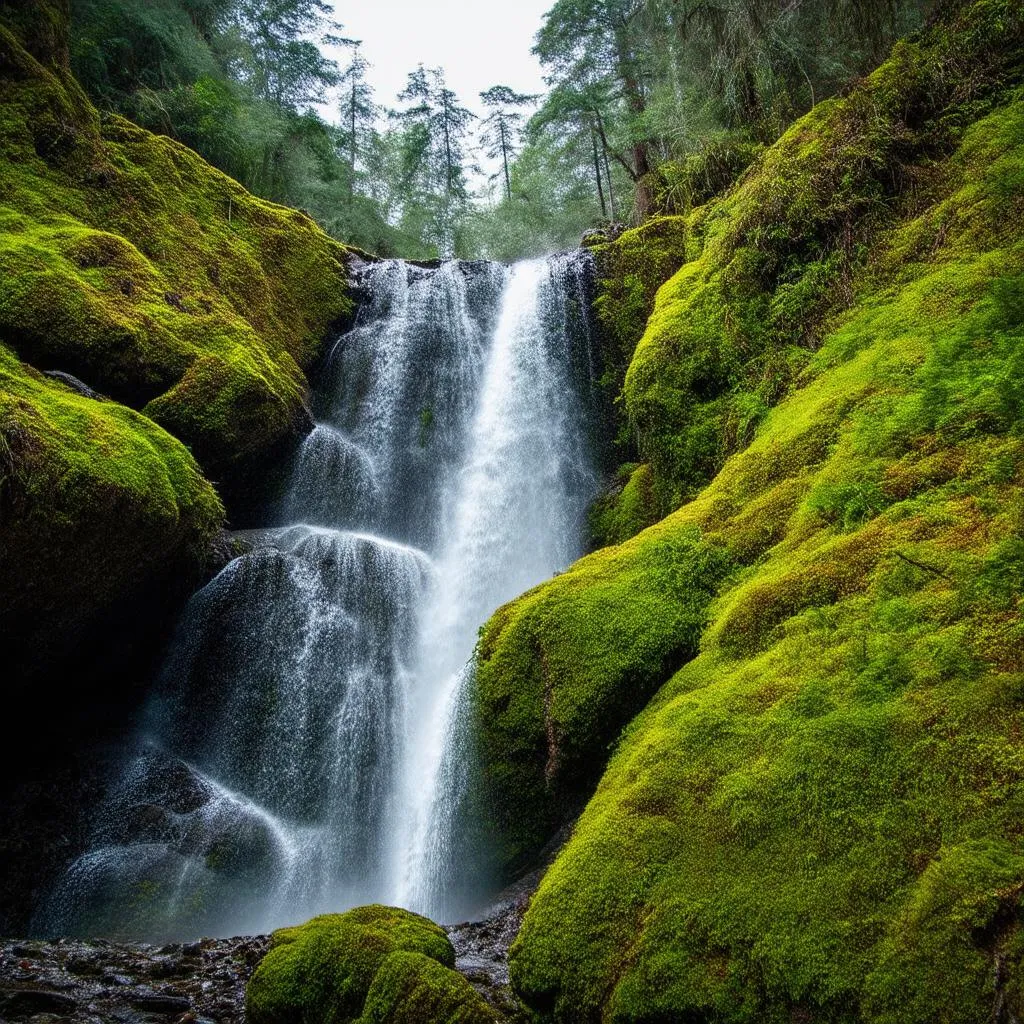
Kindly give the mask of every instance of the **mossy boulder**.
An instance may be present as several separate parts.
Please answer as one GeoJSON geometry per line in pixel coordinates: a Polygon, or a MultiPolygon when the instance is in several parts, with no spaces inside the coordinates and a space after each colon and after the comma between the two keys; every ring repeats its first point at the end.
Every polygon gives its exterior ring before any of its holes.
{"type": "MultiPolygon", "coordinates": [[[[1024,798],[1024,625],[1021,583],[1024,575],[1024,166],[1024,93],[1012,78],[959,133],[959,146],[932,168],[929,194],[878,234],[864,269],[853,277],[851,308],[822,322],[820,343],[782,402],[766,413],[750,445],[729,459],[709,486],[662,523],[610,553],[623,580],[647,538],[699,534],[728,554],[736,568],[721,578],[694,657],[673,674],[620,737],[608,769],[567,845],[540,885],[510,956],[513,986],[542,1019],[626,1022],[700,1019],[726,1022],[816,1020],[902,1024],[1012,1019],[1024,1012],[1023,852],[1019,824],[1024,798]]],[[[999,4],[982,3],[962,13],[958,32],[994,17],[1006,33],[1018,25],[999,4]]],[[[557,595],[558,579],[533,595],[555,622],[579,596],[557,595]]],[[[585,637],[565,658],[583,666],[602,646],[585,637]]],[[[639,634],[657,643],[657,624],[639,634]]]]}
{"type": "Polygon", "coordinates": [[[65,384],[43,377],[0,345],[0,575],[4,581],[0,615],[5,641],[5,672],[12,687],[30,667],[46,664],[72,649],[84,630],[107,608],[130,601],[148,587],[182,599],[205,571],[211,559],[211,546],[224,520],[221,502],[187,449],[154,422],[124,406],[83,396],[65,384]]]}
{"type": "Polygon", "coordinates": [[[602,364],[610,378],[608,383],[619,389],[636,346],[643,334],[659,288],[687,261],[688,221],[682,217],[659,217],[637,228],[625,231],[613,241],[591,247],[596,266],[598,285],[594,306],[601,337],[603,355],[602,364]]]}
{"type": "Polygon", "coordinates": [[[592,554],[565,573],[500,609],[482,631],[477,653],[474,690],[485,807],[500,841],[499,868],[507,877],[528,864],[562,823],[574,817],[596,782],[620,730],[645,704],[674,668],[695,654],[711,597],[732,566],[725,550],[705,539],[699,530],[665,529],[658,525],[625,545],[592,554]]]}
{"type": "Polygon", "coordinates": [[[246,991],[246,1018],[253,1024],[400,1024],[424,1021],[449,1021],[453,1024],[499,1021],[500,1014],[489,1010],[465,979],[454,971],[455,953],[443,929],[427,919],[404,910],[370,905],[343,914],[320,916],[301,926],[275,932],[270,951],[252,976],[246,991]]]}
{"type": "Polygon", "coordinates": [[[116,116],[101,117],[90,105],[67,68],[64,5],[51,2],[27,14],[0,7],[9,24],[0,33],[0,340],[37,368],[69,371],[98,391],[145,412],[191,447],[207,475],[231,488],[242,486],[253,465],[266,462],[307,428],[305,369],[312,365],[329,330],[350,314],[344,247],[328,238],[305,214],[258,200],[182,145],[147,132],[116,116]]]}
{"type": "Polygon", "coordinates": [[[486,1002],[464,977],[431,957],[415,952],[396,952],[386,958],[380,968],[367,995],[364,1010],[357,1024],[499,1024],[505,1017],[486,1002]]]}

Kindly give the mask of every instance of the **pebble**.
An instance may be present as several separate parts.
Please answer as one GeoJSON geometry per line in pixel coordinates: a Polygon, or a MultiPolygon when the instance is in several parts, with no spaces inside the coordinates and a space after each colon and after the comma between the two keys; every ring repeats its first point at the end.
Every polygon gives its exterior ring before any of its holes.
{"type": "Polygon", "coordinates": [[[244,1024],[244,985],[270,945],[267,936],[154,945],[64,939],[47,942],[0,940],[0,1021],[12,1024],[244,1024]]]}

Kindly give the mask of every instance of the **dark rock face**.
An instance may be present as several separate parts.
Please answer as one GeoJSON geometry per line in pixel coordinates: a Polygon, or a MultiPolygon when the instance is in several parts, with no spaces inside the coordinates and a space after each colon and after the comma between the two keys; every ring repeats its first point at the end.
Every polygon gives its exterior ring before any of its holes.
{"type": "Polygon", "coordinates": [[[160,1024],[165,1021],[180,1024],[240,1024],[244,1019],[244,993],[247,980],[268,949],[269,937],[252,937],[169,945],[160,947],[65,940],[30,942],[19,940],[0,940],[0,1021],[59,1022],[63,1024],[160,1024]]]}
{"type": "Polygon", "coordinates": [[[22,753],[20,760],[10,765],[0,758],[4,781],[0,788],[0,935],[24,935],[30,932],[32,913],[61,871],[86,848],[91,823],[87,811],[105,793],[114,756],[108,751],[91,747],[85,750],[61,754],[61,738],[47,754],[30,755],[22,753]]]}
{"type": "Polygon", "coordinates": [[[97,400],[104,400],[104,396],[101,395],[75,376],[60,370],[48,370],[43,372],[44,376],[64,384],[79,394],[85,397],[97,400]]]}

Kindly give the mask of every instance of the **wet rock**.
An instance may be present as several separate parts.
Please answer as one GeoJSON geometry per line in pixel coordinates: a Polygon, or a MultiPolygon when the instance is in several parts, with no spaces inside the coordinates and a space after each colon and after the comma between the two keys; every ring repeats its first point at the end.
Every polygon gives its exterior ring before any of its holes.
{"type": "Polygon", "coordinates": [[[180,1014],[187,1013],[190,1009],[190,1001],[187,997],[165,992],[137,991],[131,997],[131,1005],[139,1009],[157,1013],[180,1014]]]}
{"type": "Polygon", "coordinates": [[[23,1018],[45,1013],[67,1013],[76,1009],[77,1004],[75,999],[65,994],[45,989],[9,989],[0,991],[0,1008],[5,1015],[12,1018],[23,1018]]]}
{"type": "Polygon", "coordinates": [[[452,926],[446,929],[456,953],[456,967],[484,997],[488,1002],[512,1020],[519,1020],[522,1008],[511,988],[508,969],[508,951],[518,932],[530,900],[546,870],[545,866],[526,875],[505,889],[481,915],[480,919],[452,926]]]}
{"type": "Polygon", "coordinates": [[[145,944],[63,939],[37,943],[0,939],[0,1020],[14,1024],[242,1024],[244,1018],[244,992],[248,978],[270,945],[265,936],[166,945],[157,947],[145,944]]]}
{"type": "Polygon", "coordinates": [[[46,377],[59,381],[78,393],[88,398],[101,401],[106,401],[105,396],[100,394],[76,377],[68,373],[57,370],[42,371],[46,377]]]}

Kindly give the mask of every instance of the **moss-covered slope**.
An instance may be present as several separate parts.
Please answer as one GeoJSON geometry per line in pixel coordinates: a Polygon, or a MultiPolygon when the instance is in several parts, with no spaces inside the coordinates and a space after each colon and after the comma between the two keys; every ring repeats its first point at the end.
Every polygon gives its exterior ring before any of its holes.
{"type": "Polygon", "coordinates": [[[22,4],[0,6],[12,27],[0,28],[0,340],[37,368],[66,370],[104,394],[139,409],[187,443],[211,478],[234,482],[304,427],[305,368],[315,359],[328,328],[350,311],[342,247],[328,238],[306,215],[258,200],[179,143],[150,134],[117,117],[100,118],[69,74],[61,38],[49,29],[62,24],[62,3],[40,4],[28,18],[22,4]]]}
{"type": "Polygon", "coordinates": [[[662,218],[595,250],[602,278],[597,310],[611,362],[626,369],[622,436],[639,449],[631,458],[652,464],[651,492],[666,513],[694,495],[734,452],[746,446],[766,412],[791,390],[812,353],[819,347],[831,316],[852,304],[879,238],[922,208],[935,191],[937,170],[957,145],[965,127],[984,113],[1004,86],[1019,76],[1021,58],[1013,4],[976,5],[947,3],[947,18],[918,39],[900,43],[887,63],[845,97],[820,104],[744,172],[737,188],[680,216],[662,218]],[[686,267],[658,297],[657,309],[644,330],[655,288],[684,263],[686,267]]]}
{"type": "Polygon", "coordinates": [[[271,948],[248,984],[246,995],[247,1019],[253,1024],[490,1024],[498,1024],[502,1019],[455,969],[455,952],[441,927],[409,911],[370,905],[343,914],[318,917],[302,926],[276,931],[271,948]]]}
{"type": "Polygon", "coordinates": [[[67,0],[24,3],[0,0],[0,574],[3,578],[0,630],[5,639],[5,671],[15,683],[60,661],[103,616],[113,616],[116,635],[90,649],[93,661],[120,646],[138,646],[141,661],[103,681],[105,694],[135,669],[144,677],[148,649],[160,643],[161,624],[208,567],[211,541],[224,521],[220,501],[201,474],[217,482],[227,499],[246,499],[257,463],[261,468],[305,428],[305,369],[316,359],[328,328],[351,310],[343,250],[302,214],[259,201],[183,147],[116,118],[100,119],[69,72],[67,51],[69,18],[67,0]],[[38,371],[70,373],[59,384],[38,371]]]}
{"type": "Polygon", "coordinates": [[[477,690],[489,801],[516,809],[499,822],[510,863],[526,854],[561,811],[559,741],[567,737],[578,794],[597,773],[622,726],[658,692],[622,735],[597,791],[531,905],[511,959],[513,984],[540,1015],[566,1021],[975,1021],[1021,1014],[1024,769],[1024,629],[1020,620],[1024,567],[1024,106],[1020,62],[1024,47],[1019,8],[982,0],[908,45],[851,96],[818,109],[752,168],[733,192],[692,215],[713,240],[664,287],[626,385],[653,471],[693,489],[694,452],[742,447],[688,504],[626,544],[597,554],[497,613],[481,642],[477,690]],[[744,351],[722,291],[740,250],[729,243],[757,223],[740,262],[774,260],[784,239],[790,279],[753,303],[767,323],[791,298],[795,341],[780,345],[774,328],[744,351]],[[863,136],[849,126],[875,121],[879,140],[917,117],[937,147],[888,165],[917,182],[886,195],[876,174],[862,174],[863,136]],[[757,414],[752,440],[738,441],[729,416],[750,396],[743,373],[710,399],[693,367],[723,355],[786,385],[757,414]],[[855,210],[851,231],[870,222],[869,245],[839,269],[819,267],[822,214],[838,202],[855,210]],[[817,179],[823,154],[850,177],[842,178],[817,179]]]}
{"type": "Polygon", "coordinates": [[[602,374],[600,384],[610,428],[607,433],[612,443],[605,460],[618,467],[604,495],[595,503],[590,516],[591,545],[595,548],[621,543],[657,521],[670,510],[671,488],[660,487],[648,467],[633,462],[637,455],[634,431],[625,414],[621,391],[632,356],[645,331],[659,288],[693,256],[688,219],[681,216],[662,216],[626,231],[608,243],[599,234],[589,243],[594,258],[597,278],[594,309],[602,374]]]}

